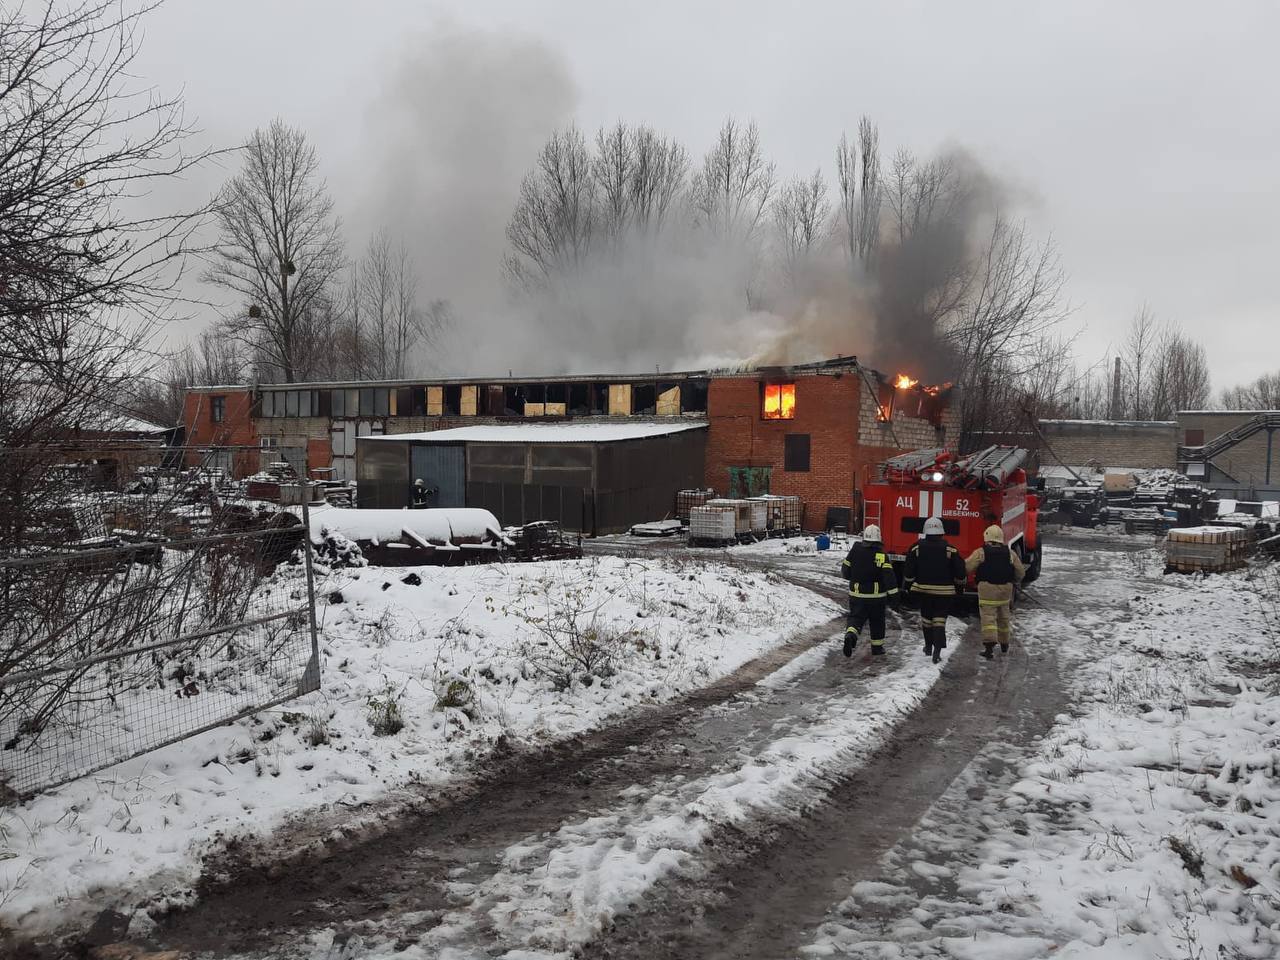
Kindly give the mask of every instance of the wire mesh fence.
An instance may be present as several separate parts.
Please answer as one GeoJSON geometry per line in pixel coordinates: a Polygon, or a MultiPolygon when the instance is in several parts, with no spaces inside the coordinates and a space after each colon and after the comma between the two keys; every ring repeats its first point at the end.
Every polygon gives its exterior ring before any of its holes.
{"type": "Polygon", "coordinates": [[[0,468],[0,798],[24,797],[319,688],[319,672],[305,503],[295,511],[243,500],[198,469],[136,467],[109,484],[86,481],[83,469],[69,469],[65,451],[21,451],[0,468]]]}

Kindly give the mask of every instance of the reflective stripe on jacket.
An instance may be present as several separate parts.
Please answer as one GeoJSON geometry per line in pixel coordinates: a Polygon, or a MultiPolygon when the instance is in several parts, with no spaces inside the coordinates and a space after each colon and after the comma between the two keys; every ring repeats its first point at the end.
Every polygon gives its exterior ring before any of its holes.
{"type": "Polygon", "coordinates": [[[880,543],[873,544],[864,541],[853,545],[842,565],[842,575],[850,581],[849,597],[861,599],[881,599],[898,594],[898,585],[892,564],[880,543]]]}
{"type": "Polygon", "coordinates": [[[957,550],[942,537],[932,536],[919,541],[911,547],[907,554],[904,574],[912,592],[942,596],[954,596],[966,578],[965,563],[957,550]]]}

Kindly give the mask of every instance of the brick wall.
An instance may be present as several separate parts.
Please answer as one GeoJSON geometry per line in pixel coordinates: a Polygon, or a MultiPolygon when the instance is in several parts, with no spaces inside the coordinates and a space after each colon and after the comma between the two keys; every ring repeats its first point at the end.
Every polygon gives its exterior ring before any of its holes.
{"type": "Polygon", "coordinates": [[[876,405],[857,371],[836,375],[797,376],[795,417],[790,420],[763,420],[760,376],[718,378],[711,381],[708,400],[709,429],[705,478],[706,485],[723,494],[729,489],[729,467],[771,467],[771,493],[801,496],[805,507],[803,523],[806,529],[821,529],[829,507],[856,507],[855,491],[865,483],[872,467],[888,457],[918,447],[942,445],[939,432],[928,421],[895,416],[894,428],[900,447],[888,429],[875,423],[876,405]],[[784,447],[787,434],[808,434],[810,438],[810,468],[808,472],[785,471],[784,447]]]}
{"type": "MultiPolygon", "coordinates": [[[[253,395],[251,391],[233,391],[222,392],[188,392],[184,398],[183,422],[186,430],[186,444],[194,448],[217,447],[257,447],[258,440],[253,417],[253,395]],[[212,418],[212,401],[213,397],[222,397],[226,406],[222,422],[214,422],[212,418]]],[[[252,450],[236,450],[232,459],[232,474],[238,479],[257,471],[257,456],[252,450]]],[[[186,463],[190,466],[199,465],[204,457],[202,450],[196,449],[186,453],[186,463]]]]}
{"type": "MultiPolygon", "coordinates": [[[[1264,487],[1267,479],[1267,434],[1264,429],[1214,458],[1214,465],[1243,485],[1250,487],[1264,487]]],[[[1187,445],[1187,430],[1202,430],[1204,443],[1210,443],[1218,436],[1236,427],[1243,425],[1258,415],[1257,411],[1227,412],[1181,412],[1177,414],[1176,443],[1187,445]]],[[[1272,486],[1280,485],[1280,432],[1272,437],[1270,480],[1272,486]]]]}
{"type": "Polygon", "coordinates": [[[1089,421],[1042,420],[1039,426],[1049,444],[1040,450],[1040,463],[1045,466],[1056,464],[1075,466],[1094,464],[1105,467],[1156,468],[1175,468],[1179,426],[1172,422],[1089,421]]]}

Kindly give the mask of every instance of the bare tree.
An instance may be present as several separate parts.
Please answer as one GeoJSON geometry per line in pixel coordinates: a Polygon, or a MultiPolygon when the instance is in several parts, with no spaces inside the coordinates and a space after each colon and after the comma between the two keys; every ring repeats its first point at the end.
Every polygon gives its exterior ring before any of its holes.
{"type": "Polygon", "coordinates": [[[783,267],[794,287],[804,283],[805,269],[830,234],[831,221],[830,217],[831,205],[827,193],[827,187],[820,171],[815,171],[809,178],[797,177],[787,183],[779,193],[772,206],[773,222],[781,251],[783,267]]]}
{"type": "Polygon", "coordinates": [[[175,283],[207,206],[171,215],[144,214],[138,200],[163,182],[184,174],[208,154],[185,152],[190,132],[179,98],[162,96],[134,79],[141,25],[151,7],[131,9],[106,2],[12,4],[0,9],[0,442],[7,450],[0,468],[0,550],[19,549],[66,492],[53,479],[51,459],[40,452],[65,440],[77,428],[103,426],[158,361],[150,346],[157,328],[176,304],[175,283]]]}
{"type": "Polygon", "coordinates": [[[407,247],[402,240],[397,247],[394,258],[392,301],[391,377],[402,378],[410,375],[412,352],[419,342],[425,340],[428,333],[435,331],[437,325],[425,323],[417,302],[417,279],[407,247]]]}
{"type": "Polygon", "coordinates": [[[851,264],[863,268],[873,259],[879,241],[882,188],[880,181],[879,136],[878,127],[865,115],[859,123],[857,144],[852,144],[843,134],[837,149],[837,172],[840,197],[841,225],[845,248],[851,264]]]}
{"type": "Polygon", "coordinates": [[[1172,324],[1166,324],[1161,327],[1157,340],[1154,361],[1150,368],[1147,415],[1154,419],[1166,420],[1171,418],[1180,410],[1202,408],[1210,397],[1210,378],[1206,354],[1202,345],[1193,341],[1172,324]]]}
{"type": "Polygon", "coordinates": [[[1147,304],[1143,304],[1132,320],[1121,349],[1122,365],[1124,376],[1123,392],[1125,404],[1125,413],[1134,420],[1150,419],[1150,381],[1152,370],[1156,363],[1161,335],[1161,326],[1154,313],[1147,304]]]}
{"type": "Polygon", "coordinates": [[[754,121],[744,127],[731,118],[722,125],[715,144],[705,157],[701,168],[694,177],[691,189],[692,201],[701,223],[716,235],[737,242],[748,242],[755,238],[761,220],[774,193],[776,181],[774,165],[765,159],[760,145],[758,129],[754,121]]]}
{"type": "Polygon", "coordinates": [[[632,129],[633,161],[630,191],[632,212],[638,227],[651,233],[661,230],[676,207],[684,191],[691,162],[687,150],[675,140],[663,137],[647,125],[632,129]]]}
{"type": "Polygon", "coordinates": [[[554,133],[540,153],[534,170],[524,178],[515,210],[507,228],[507,237],[511,247],[504,266],[508,278],[527,289],[541,286],[554,276],[568,274],[584,261],[589,251],[597,217],[596,187],[590,156],[581,132],[573,127],[554,133]]]}
{"type": "Polygon", "coordinates": [[[391,370],[395,364],[395,259],[390,238],[386,230],[381,230],[372,238],[362,265],[360,292],[362,323],[368,345],[366,367],[369,375],[381,379],[391,376],[391,370]]]}
{"type": "Polygon", "coordinates": [[[309,312],[319,305],[343,265],[343,246],[338,223],[313,149],[303,132],[277,119],[266,129],[256,130],[243,150],[243,169],[227,183],[220,196],[217,217],[222,234],[218,251],[204,279],[239,297],[243,306],[224,323],[228,334],[262,351],[269,363],[278,368],[285,381],[294,381],[309,373],[299,361],[305,346],[300,342],[309,312]]]}
{"type": "Polygon", "coordinates": [[[1220,397],[1219,404],[1223,409],[1234,410],[1254,410],[1271,411],[1280,410],[1280,371],[1272,374],[1265,374],[1250,383],[1225,389],[1220,397]]]}
{"type": "Polygon", "coordinates": [[[596,139],[596,154],[591,163],[592,173],[596,186],[599,209],[599,225],[605,236],[615,241],[628,230],[633,211],[633,184],[635,177],[636,160],[634,136],[622,122],[607,130],[599,130],[596,139]]]}
{"type": "Polygon", "coordinates": [[[981,250],[966,274],[958,310],[949,314],[943,332],[957,362],[962,404],[962,432],[967,436],[988,428],[1008,405],[1001,402],[1002,385],[1015,384],[1027,397],[1041,398],[1048,404],[1061,404],[1070,343],[1052,336],[1069,311],[1064,295],[1065,276],[1052,241],[1036,245],[1024,227],[997,214],[981,250]]]}

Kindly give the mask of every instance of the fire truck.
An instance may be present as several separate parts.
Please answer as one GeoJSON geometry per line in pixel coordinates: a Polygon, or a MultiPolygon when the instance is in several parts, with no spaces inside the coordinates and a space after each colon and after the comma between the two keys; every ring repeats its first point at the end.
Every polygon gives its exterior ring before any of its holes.
{"type": "Polygon", "coordinates": [[[992,446],[960,459],[944,449],[923,449],[889,459],[880,466],[875,477],[863,489],[863,522],[880,526],[887,554],[900,565],[911,546],[922,537],[925,521],[931,517],[941,518],[948,541],[966,557],[983,544],[985,529],[994,524],[1002,527],[1007,545],[1017,552],[1027,568],[1024,584],[1035,580],[1040,573],[1042,553],[1037,530],[1038,497],[1029,491],[1024,465],[1029,453],[1020,448],[992,446]]]}

